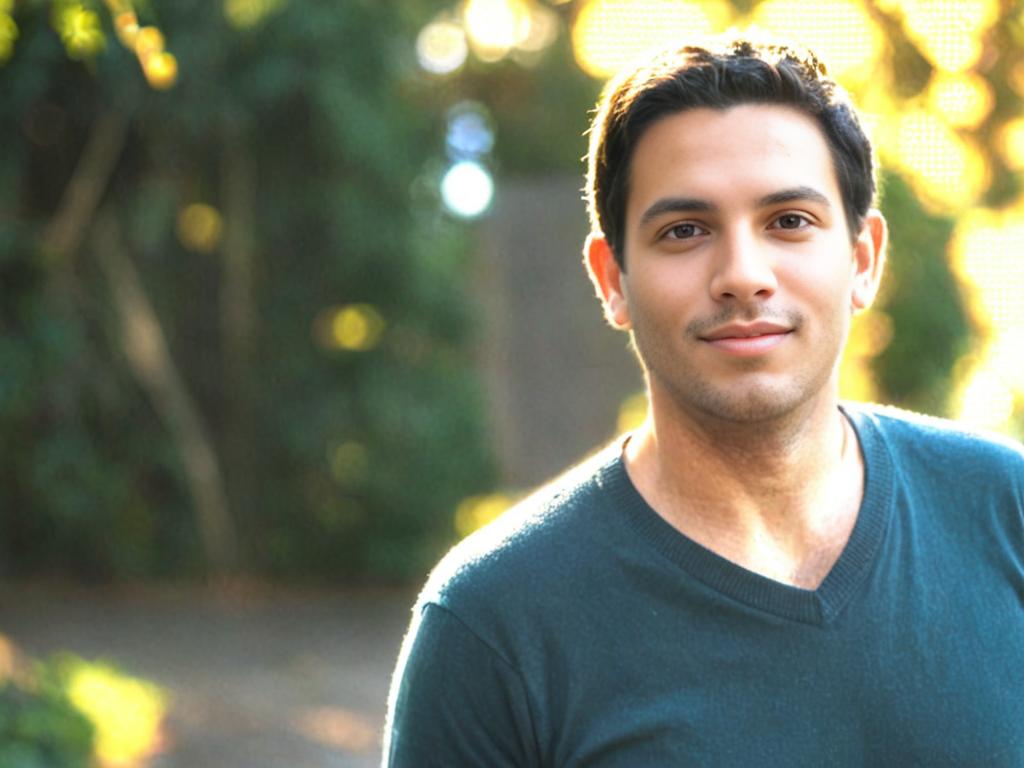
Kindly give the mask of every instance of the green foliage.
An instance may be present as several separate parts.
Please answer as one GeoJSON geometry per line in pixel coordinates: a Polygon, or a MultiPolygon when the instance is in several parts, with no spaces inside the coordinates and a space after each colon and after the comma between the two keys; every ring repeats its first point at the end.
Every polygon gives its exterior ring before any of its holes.
{"type": "Polygon", "coordinates": [[[217,449],[248,568],[277,575],[419,576],[452,536],[452,513],[460,498],[489,488],[495,476],[482,422],[482,394],[469,359],[473,311],[465,296],[468,242],[460,226],[442,216],[435,200],[412,201],[411,192],[441,159],[443,106],[431,101],[431,81],[416,69],[410,41],[438,4],[287,2],[245,28],[230,25],[221,4],[185,0],[139,6],[142,23],[157,23],[179,65],[179,82],[167,92],[149,90],[133,56],[114,41],[106,11],[100,11],[111,42],[88,63],[70,61],[49,23],[46,4],[18,6],[18,46],[0,72],[0,138],[5,148],[0,167],[0,456],[0,525],[5,531],[0,560],[19,573],[61,571],[94,577],[180,575],[202,570],[197,530],[180,451],[127,362],[110,285],[85,230],[80,250],[61,261],[39,251],[40,238],[55,214],[99,114],[113,110],[129,117],[129,132],[101,205],[112,211],[168,340],[170,351],[217,449]],[[212,252],[191,251],[178,239],[177,216],[188,203],[209,203],[231,228],[230,156],[241,156],[251,173],[243,185],[251,203],[251,350],[240,379],[227,376],[230,341],[221,327],[228,304],[223,242],[212,252]],[[387,323],[380,344],[366,352],[325,346],[318,324],[330,307],[371,303],[387,323]],[[334,459],[343,445],[357,445],[362,468],[351,472],[334,459]]]}
{"type": "Polygon", "coordinates": [[[64,690],[58,686],[46,684],[30,690],[9,681],[0,685],[0,768],[86,768],[92,764],[94,730],[88,719],[70,703],[64,690]]]}
{"type": "Polygon", "coordinates": [[[972,331],[956,279],[951,272],[946,252],[954,223],[951,219],[932,215],[925,211],[907,184],[897,176],[888,174],[883,183],[883,207],[890,226],[890,241],[881,308],[892,319],[893,335],[891,342],[872,362],[877,381],[888,402],[927,413],[946,414],[954,364],[968,349],[972,331]]]}

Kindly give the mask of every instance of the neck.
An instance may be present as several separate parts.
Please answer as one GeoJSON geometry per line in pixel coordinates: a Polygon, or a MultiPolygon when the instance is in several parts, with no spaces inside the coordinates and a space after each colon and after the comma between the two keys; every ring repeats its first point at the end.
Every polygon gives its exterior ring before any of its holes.
{"type": "Polygon", "coordinates": [[[753,422],[731,422],[681,413],[652,396],[651,415],[626,446],[625,458],[630,477],[654,509],[678,529],[705,546],[746,567],[785,582],[814,586],[824,577],[853,529],[862,489],[862,467],[854,433],[839,409],[834,394],[776,419],[753,422]]]}

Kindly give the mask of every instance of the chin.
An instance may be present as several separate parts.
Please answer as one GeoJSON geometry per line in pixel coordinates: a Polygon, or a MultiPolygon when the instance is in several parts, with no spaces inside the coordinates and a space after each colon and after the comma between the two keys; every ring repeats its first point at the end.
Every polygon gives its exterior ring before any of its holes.
{"type": "Polygon", "coordinates": [[[705,381],[690,381],[683,387],[673,387],[667,390],[677,406],[689,412],[720,421],[746,424],[776,421],[798,412],[824,389],[797,382],[756,382],[733,388],[719,387],[705,381]]]}

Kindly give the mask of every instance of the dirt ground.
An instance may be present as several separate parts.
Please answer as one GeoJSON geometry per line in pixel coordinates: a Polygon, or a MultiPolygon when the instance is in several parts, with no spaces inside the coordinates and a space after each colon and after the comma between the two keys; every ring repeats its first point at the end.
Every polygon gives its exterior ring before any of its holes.
{"type": "Polygon", "coordinates": [[[161,587],[102,589],[0,586],[0,631],[25,652],[38,658],[66,649],[88,659],[110,659],[124,671],[156,682],[171,695],[162,749],[139,768],[369,768],[380,763],[380,739],[389,680],[415,593],[383,590],[303,591],[237,586],[213,590],[161,587]]]}

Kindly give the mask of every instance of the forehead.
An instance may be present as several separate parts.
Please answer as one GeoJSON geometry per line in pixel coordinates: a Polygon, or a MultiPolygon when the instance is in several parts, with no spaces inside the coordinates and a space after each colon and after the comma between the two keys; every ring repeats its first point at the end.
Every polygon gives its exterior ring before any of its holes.
{"type": "Polygon", "coordinates": [[[812,118],[790,107],[748,104],[722,110],[702,108],[672,114],[658,120],[645,131],[635,147],[629,173],[629,192],[627,200],[627,225],[634,224],[639,212],[663,196],[679,196],[705,200],[717,207],[727,208],[749,204],[781,189],[806,186],[819,190],[841,207],[838,183],[829,148],[822,129],[812,118]]]}

